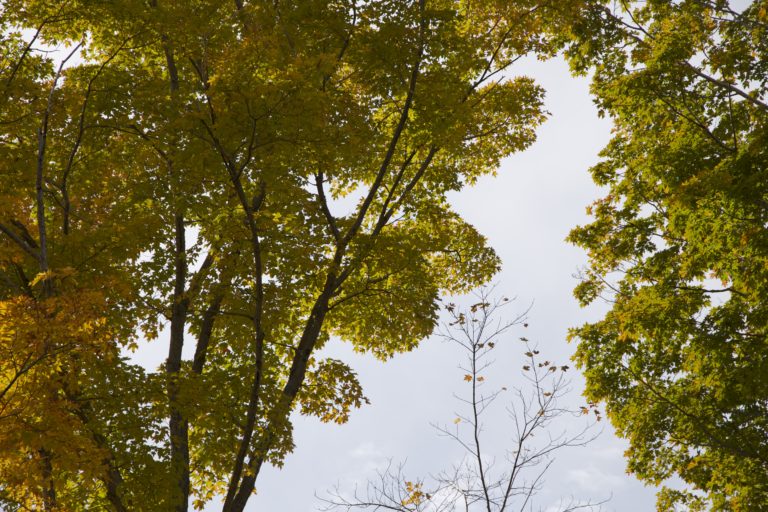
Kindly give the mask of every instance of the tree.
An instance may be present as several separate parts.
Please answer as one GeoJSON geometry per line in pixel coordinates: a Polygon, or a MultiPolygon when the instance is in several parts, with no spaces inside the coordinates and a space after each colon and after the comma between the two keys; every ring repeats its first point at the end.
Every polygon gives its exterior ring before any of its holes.
{"type": "Polygon", "coordinates": [[[659,510],[768,510],[768,322],[768,259],[767,157],[768,3],[756,0],[738,7],[736,2],[691,0],[684,1],[620,2],[613,7],[596,7],[574,24],[569,54],[577,71],[594,70],[593,91],[599,108],[615,121],[614,137],[591,172],[596,183],[607,188],[607,195],[588,208],[595,221],[572,231],[569,240],[587,249],[591,261],[575,294],[584,305],[603,297],[610,302],[610,311],[599,321],[574,329],[571,336],[579,341],[576,359],[586,373],[588,399],[607,402],[607,414],[619,433],[630,440],[629,469],[646,482],[659,484],[676,474],[688,484],[688,491],[665,489],[659,493],[659,510]],[[588,37],[597,30],[601,38],[588,37]]]}
{"type": "Polygon", "coordinates": [[[294,410],[342,423],[365,399],[353,371],[342,362],[314,356],[332,335],[383,358],[411,349],[433,329],[439,293],[463,291],[491,277],[500,263],[481,235],[451,210],[445,195],[495,170],[500,157],[531,145],[537,125],[543,121],[542,91],[530,78],[509,76],[511,64],[526,54],[552,54],[551,35],[580,2],[344,1],[252,2],[132,0],[113,2],[7,0],[0,11],[2,58],[0,110],[0,451],[0,499],[8,509],[77,510],[184,510],[223,495],[225,512],[242,512],[265,462],[278,466],[293,447],[289,414],[294,410]],[[157,370],[141,368],[123,354],[148,342],[167,343],[167,361],[157,370]]]}
{"type": "MultiPolygon", "coordinates": [[[[555,452],[569,447],[584,446],[595,438],[594,424],[587,416],[585,424],[576,430],[558,423],[564,418],[594,415],[600,421],[600,412],[594,402],[581,407],[569,408],[561,404],[569,389],[566,374],[570,367],[544,360],[536,346],[525,337],[519,337],[520,346],[525,352],[521,371],[527,385],[510,391],[486,381],[497,345],[508,343],[509,329],[520,324],[527,328],[524,313],[508,321],[501,320],[502,309],[512,303],[506,298],[493,298],[489,287],[473,293],[474,304],[464,309],[452,303],[445,306],[448,318],[437,336],[460,348],[466,360],[459,368],[468,391],[455,397],[462,407],[451,423],[433,425],[440,434],[456,442],[464,453],[463,459],[452,467],[439,472],[428,480],[407,478],[403,464],[393,466],[391,462],[364,490],[357,489],[347,492],[337,488],[324,498],[325,510],[391,510],[401,512],[450,512],[458,510],[496,512],[534,510],[535,495],[543,488],[544,475],[554,462],[555,452]],[[489,411],[497,400],[511,392],[513,396],[506,408],[510,421],[501,428],[510,434],[509,445],[504,447],[503,457],[497,458],[486,432],[489,411]]],[[[601,503],[572,499],[557,508],[562,512],[599,510],[601,503]]]]}

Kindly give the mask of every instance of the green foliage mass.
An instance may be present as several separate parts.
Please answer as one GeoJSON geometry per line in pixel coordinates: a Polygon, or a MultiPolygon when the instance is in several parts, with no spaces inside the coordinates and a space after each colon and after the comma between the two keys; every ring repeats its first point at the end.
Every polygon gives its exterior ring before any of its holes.
{"type": "Polygon", "coordinates": [[[586,375],[588,398],[606,401],[608,414],[619,434],[629,439],[628,469],[650,484],[659,484],[676,475],[689,485],[687,491],[664,489],[659,493],[658,510],[768,511],[768,229],[768,106],[765,101],[768,78],[768,2],[684,1],[653,0],[596,5],[571,26],[568,54],[576,71],[594,73],[592,89],[599,109],[615,121],[613,137],[592,171],[595,182],[606,189],[606,195],[588,208],[594,221],[571,232],[568,240],[588,250],[590,264],[574,294],[585,305],[602,297],[609,301],[610,311],[599,321],[574,329],[571,336],[579,341],[576,359],[586,375]]]}

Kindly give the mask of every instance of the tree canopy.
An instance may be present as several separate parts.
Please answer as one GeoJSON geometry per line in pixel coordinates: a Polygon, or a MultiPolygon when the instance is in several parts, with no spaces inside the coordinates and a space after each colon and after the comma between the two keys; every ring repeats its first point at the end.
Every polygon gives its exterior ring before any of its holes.
{"type": "Polygon", "coordinates": [[[199,508],[218,495],[225,498],[223,511],[243,511],[264,462],[279,465],[293,447],[289,414],[294,410],[339,423],[366,400],[353,371],[342,362],[315,356],[332,335],[383,359],[412,348],[434,328],[439,293],[464,291],[492,276],[500,262],[481,234],[452,211],[445,195],[495,170],[500,158],[533,143],[536,127],[544,120],[543,91],[530,79],[508,73],[521,55],[552,55],[560,23],[576,11],[580,2],[420,0],[284,2],[123,0],[114,2],[7,0],[0,9],[0,421],[0,502],[6,509],[151,511],[199,508]],[[125,357],[126,351],[148,343],[164,345],[168,357],[160,369],[145,369],[125,357]]]}
{"type": "Polygon", "coordinates": [[[599,108],[616,122],[613,137],[591,174],[608,193],[588,208],[594,222],[571,231],[569,240],[587,249],[591,263],[575,293],[584,305],[603,297],[610,302],[610,311],[600,320],[572,330],[579,342],[576,358],[586,374],[588,398],[606,401],[608,415],[620,434],[630,440],[629,469],[647,482],[659,484],[676,475],[689,485],[689,491],[665,489],[659,494],[659,510],[677,509],[731,511],[768,510],[768,287],[768,153],[766,87],[768,80],[768,1],[732,2],[721,0],[621,2],[592,10],[572,26],[569,56],[576,71],[594,71],[593,90],[599,108]]]}

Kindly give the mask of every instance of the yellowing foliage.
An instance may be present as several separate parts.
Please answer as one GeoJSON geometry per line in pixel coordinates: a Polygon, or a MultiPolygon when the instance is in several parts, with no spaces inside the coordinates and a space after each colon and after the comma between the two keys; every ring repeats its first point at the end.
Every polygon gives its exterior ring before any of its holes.
{"type": "Polygon", "coordinates": [[[542,89],[531,79],[508,72],[521,55],[554,53],[553,34],[582,1],[548,3],[445,0],[325,1],[126,0],[115,2],[8,0],[0,11],[0,264],[2,412],[0,416],[0,506],[54,510],[185,511],[223,495],[225,512],[242,512],[264,461],[278,465],[293,447],[290,418],[294,409],[339,423],[366,401],[353,372],[341,362],[312,357],[334,335],[382,359],[415,347],[435,327],[439,294],[466,290],[491,277],[501,263],[482,235],[450,208],[447,195],[494,171],[502,157],[530,146],[544,117],[542,89]],[[119,355],[150,342],[168,355],[160,368],[142,368],[119,355]]]}

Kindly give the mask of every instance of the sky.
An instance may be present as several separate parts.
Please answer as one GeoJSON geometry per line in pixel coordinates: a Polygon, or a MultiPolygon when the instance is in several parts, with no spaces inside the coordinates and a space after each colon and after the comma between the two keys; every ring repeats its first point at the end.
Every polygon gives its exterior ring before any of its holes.
{"type": "MultiPolygon", "coordinates": [[[[599,118],[591,100],[587,78],[572,78],[564,61],[557,59],[544,62],[532,60],[520,63],[515,73],[533,76],[547,91],[546,106],[552,117],[539,129],[537,142],[527,150],[504,160],[496,177],[490,176],[451,197],[455,208],[484,234],[503,260],[503,268],[494,280],[497,294],[518,298],[508,309],[510,317],[533,304],[528,316],[529,328],[514,327],[501,342],[487,385],[512,388],[519,383],[524,350],[518,339],[522,335],[533,341],[546,358],[565,365],[576,347],[566,342],[568,328],[599,318],[606,305],[580,308],[572,295],[576,272],[587,263],[585,252],[564,242],[571,227],[588,222],[584,207],[601,195],[587,172],[610,137],[611,121],[599,118]]],[[[310,512],[323,505],[317,496],[326,496],[336,485],[343,493],[363,485],[390,462],[405,464],[405,473],[414,479],[436,473],[461,459],[463,452],[456,443],[440,435],[431,424],[450,423],[462,408],[453,395],[467,388],[459,366],[463,356],[455,347],[430,337],[415,350],[384,363],[369,356],[356,354],[340,342],[332,342],[325,352],[350,364],[356,370],[371,404],[353,412],[347,425],[324,424],[313,418],[295,417],[295,452],[287,457],[283,468],[264,467],[257,483],[257,495],[250,500],[247,511],[310,512]]],[[[623,454],[626,446],[603,420],[601,435],[585,448],[571,448],[557,454],[533,510],[553,511],[560,499],[607,499],[604,511],[637,512],[653,510],[656,489],[645,486],[626,474],[623,454]]],[[[501,456],[511,437],[510,423],[502,401],[490,411],[485,420],[488,457],[501,456]]],[[[573,407],[583,404],[583,378],[572,369],[571,391],[563,403],[573,407]]],[[[583,419],[572,419],[574,428],[583,419]]]]}

